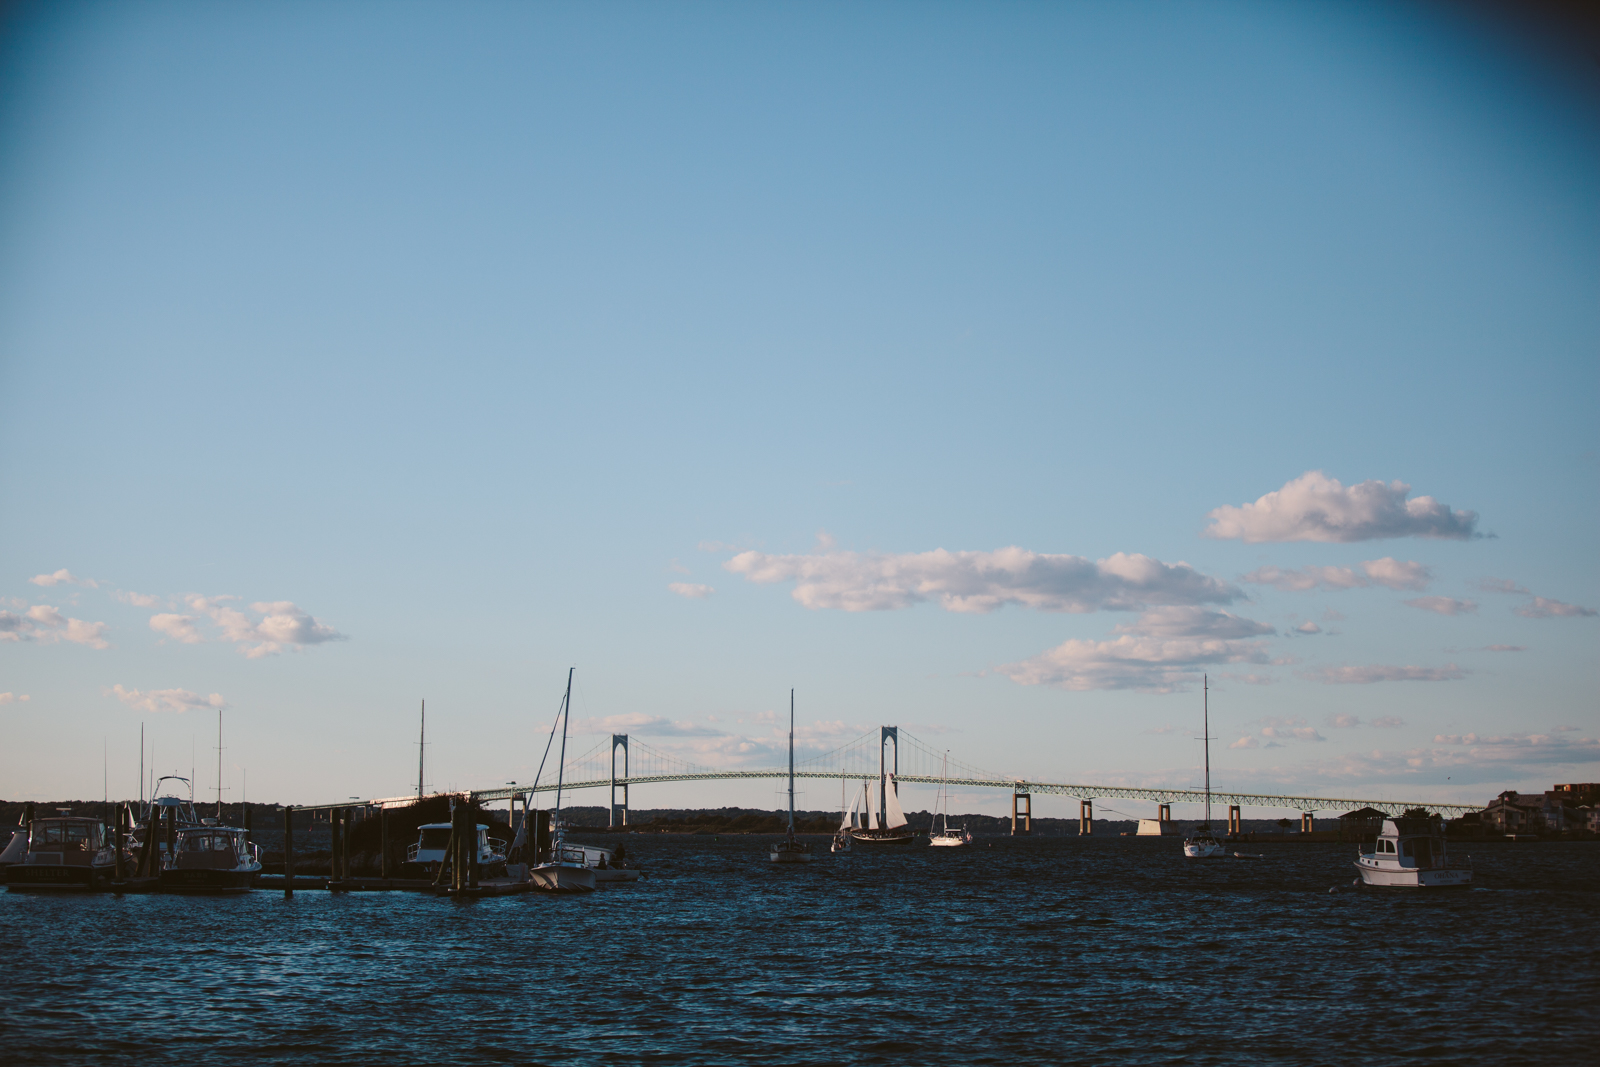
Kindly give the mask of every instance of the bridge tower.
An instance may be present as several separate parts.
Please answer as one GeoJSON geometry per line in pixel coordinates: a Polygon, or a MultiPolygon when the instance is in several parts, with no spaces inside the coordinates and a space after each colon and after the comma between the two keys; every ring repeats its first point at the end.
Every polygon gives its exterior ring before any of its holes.
{"type": "Polygon", "coordinates": [[[1080,822],[1079,831],[1080,835],[1092,835],[1093,809],[1093,799],[1088,799],[1080,799],[1080,822]]]}
{"type": "Polygon", "coordinates": [[[1031,794],[1024,792],[1013,791],[1013,808],[1011,824],[1011,832],[1013,836],[1031,834],[1031,794]]]}
{"type": "Polygon", "coordinates": [[[887,796],[889,788],[894,788],[898,793],[897,782],[891,787],[889,775],[898,776],[898,726],[880,726],[880,794],[878,810],[879,829],[886,829],[887,796]],[[894,743],[894,753],[892,767],[887,761],[884,748],[892,739],[894,743]]]}
{"type": "Polygon", "coordinates": [[[629,761],[628,734],[613,734],[611,745],[611,781],[610,812],[608,826],[627,826],[629,761]],[[622,749],[623,759],[622,804],[618,805],[617,800],[618,778],[616,771],[616,758],[618,746],[622,749]]]}

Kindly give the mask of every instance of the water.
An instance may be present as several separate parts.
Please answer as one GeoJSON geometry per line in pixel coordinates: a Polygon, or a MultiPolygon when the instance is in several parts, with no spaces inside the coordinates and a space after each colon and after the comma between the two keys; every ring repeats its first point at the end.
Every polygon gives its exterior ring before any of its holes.
{"type": "Polygon", "coordinates": [[[1266,860],[1183,861],[1173,839],[1000,839],[966,850],[859,851],[798,868],[766,862],[764,838],[630,837],[626,844],[650,877],[575,899],[525,896],[459,902],[406,893],[259,892],[232,898],[0,895],[6,980],[0,1035],[4,1063],[121,1063],[143,1054],[168,1062],[639,1064],[1128,1064],[1504,1062],[1523,1064],[1587,1062],[1600,1033],[1600,844],[1472,845],[1481,888],[1451,894],[1351,891],[1350,845],[1261,844],[1266,860]]]}

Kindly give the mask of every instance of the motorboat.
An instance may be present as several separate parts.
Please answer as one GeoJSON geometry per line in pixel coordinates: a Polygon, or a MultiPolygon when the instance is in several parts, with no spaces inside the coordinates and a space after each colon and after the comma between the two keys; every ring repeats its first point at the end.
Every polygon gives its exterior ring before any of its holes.
{"type": "MultiPolygon", "coordinates": [[[[558,716],[562,741],[558,765],[558,782],[555,807],[551,822],[551,847],[547,856],[537,857],[528,874],[530,884],[535,890],[554,893],[582,893],[594,891],[596,884],[595,872],[588,866],[582,848],[565,845],[564,829],[560,819],[566,746],[574,667],[569,672],[566,690],[558,716]]],[[[553,741],[555,727],[553,723],[551,735],[553,741]]],[[[551,744],[547,740],[546,757],[551,744]]],[[[535,789],[539,782],[536,774],[535,789]]]]}
{"type": "MultiPolygon", "coordinates": [[[[422,867],[430,878],[436,875],[447,857],[452,830],[451,822],[419,825],[417,842],[407,846],[406,863],[422,867]]],[[[489,825],[475,824],[477,861],[484,877],[494,877],[501,873],[507,860],[506,844],[503,840],[488,837],[489,825]]]]}
{"type": "Polygon", "coordinates": [[[69,809],[61,809],[59,816],[31,819],[27,830],[26,851],[21,862],[13,863],[5,869],[6,884],[10,890],[65,890],[96,891],[110,888],[115,872],[115,853],[104,823],[100,819],[71,816],[69,809]]]}
{"type": "Polygon", "coordinates": [[[1204,725],[1203,734],[1205,769],[1204,788],[1205,792],[1204,819],[1183,842],[1183,855],[1189,858],[1220,858],[1228,855],[1225,845],[1215,834],[1211,828],[1211,796],[1209,772],[1209,736],[1208,676],[1203,676],[1203,707],[1204,725]]]}
{"type": "Polygon", "coordinates": [[[181,828],[177,831],[175,846],[160,873],[160,888],[165,891],[218,893],[248,891],[262,868],[259,847],[249,842],[246,829],[216,824],[216,820],[206,820],[201,826],[181,828]]]}
{"type": "Polygon", "coordinates": [[[948,750],[945,755],[939,798],[936,802],[935,818],[942,818],[942,826],[937,829],[930,828],[929,844],[933,847],[963,847],[971,843],[973,837],[964,826],[959,829],[952,830],[948,824],[949,805],[948,784],[948,750]]]}
{"type": "Polygon", "coordinates": [[[1360,852],[1354,864],[1360,876],[1358,885],[1409,888],[1467,888],[1472,884],[1473,871],[1470,861],[1455,861],[1448,853],[1441,820],[1438,816],[1402,817],[1384,819],[1372,852],[1360,852]]]}
{"type": "Polygon", "coordinates": [[[788,823],[784,839],[772,845],[769,852],[771,863],[810,863],[814,858],[810,845],[798,841],[795,834],[794,811],[794,692],[791,688],[791,709],[788,740],[788,823]]]}

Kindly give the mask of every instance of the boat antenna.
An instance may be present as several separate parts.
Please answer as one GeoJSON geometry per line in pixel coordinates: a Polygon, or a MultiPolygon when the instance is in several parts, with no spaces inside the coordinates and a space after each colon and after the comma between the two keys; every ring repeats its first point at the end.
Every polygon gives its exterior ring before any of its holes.
{"type": "Polygon", "coordinates": [[[570,704],[572,680],[575,667],[569,669],[569,678],[563,702],[562,733],[562,744],[560,752],[558,767],[558,784],[555,811],[557,821],[559,824],[564,778],[564,758],[570,715],[570,704]]]}
{"type": "Polygon", "coordinates": [[[792,687],[788,745],[789,749],[788,786],[788,835],[792,840],[794,833],[794,691],[792,687]]]}
{"type": "Polygon", "coordinates": [[[425,718],[425,699],[421,700],[421,721],[419,739],[419,766],[417,795],[420,801],[424,793],[425,718]]]}

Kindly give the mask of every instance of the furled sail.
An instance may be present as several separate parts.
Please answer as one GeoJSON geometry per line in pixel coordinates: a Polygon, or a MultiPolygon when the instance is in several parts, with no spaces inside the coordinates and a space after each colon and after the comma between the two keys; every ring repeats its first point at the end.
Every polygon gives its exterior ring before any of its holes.
{"type": "Polygon", "coordinates": [[[898,800],[897,795],[897,786],[892,775],[888,779],[885,795],[886,813],[885,825],[889,830],[907,825],[907,820],[898,800]]]}

